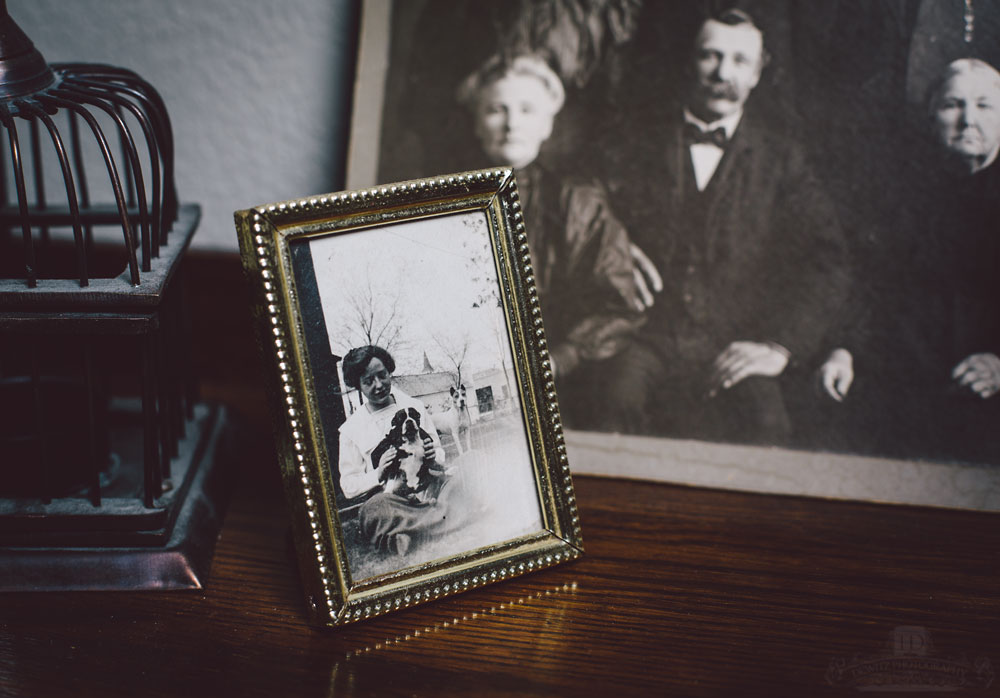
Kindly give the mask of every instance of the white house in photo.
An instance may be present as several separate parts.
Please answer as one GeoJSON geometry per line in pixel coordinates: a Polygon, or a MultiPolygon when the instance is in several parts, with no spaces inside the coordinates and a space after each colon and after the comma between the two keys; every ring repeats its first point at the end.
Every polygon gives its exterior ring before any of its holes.
{"type": "Polygon", "coordinates": [[[393,383],[401,389],[408,395],[423,402],[432,415],[444,412],[450,408],[452,404],[450,391],[455,385],[453,373],[439,371],[412,375],[393,375],[393,383]]]}
{"type": "Polygon", "coordinates": [[[511,367],[494,367],[478,371],[473,373],[473,379],[475,399],[470,401],[476,403],[481,414],[507,413],[513,404],[512,398],[516,395],[517,387],[516,375],[511,367]]]}

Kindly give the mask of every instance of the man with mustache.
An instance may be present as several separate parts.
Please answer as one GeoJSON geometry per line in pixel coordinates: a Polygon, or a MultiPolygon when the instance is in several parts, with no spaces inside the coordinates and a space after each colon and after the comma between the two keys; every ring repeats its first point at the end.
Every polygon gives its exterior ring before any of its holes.
{"type": "Polygon", "coordinates": [[[796,374],[795,367],[812,365],[830,317],[846,296],[845,250],[833,206],[806,163],[804,151],[785,125],[761,114],[748,104],[768,60],[761,31],[745,11],[729,10],[706,18],[695,37],[684,104],[672,106],[648,131],[630,161],[643,178],[621,210],[632,217],[628,229],[660,270],[666,286],[638,340],[606,383],[612,430],[768,444],[787,443],[792,431],[784,387],[796,374]]]}

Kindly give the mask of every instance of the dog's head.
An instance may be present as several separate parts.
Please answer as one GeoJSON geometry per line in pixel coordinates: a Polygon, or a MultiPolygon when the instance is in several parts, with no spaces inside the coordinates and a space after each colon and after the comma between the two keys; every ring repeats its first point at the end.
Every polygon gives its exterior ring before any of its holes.
{"type": "Polygon", "coordinates": [[[454,406],[460,410],[463,409],[467,406],[466,399],[466,388],[463,383],[458,388],[452,387],[450,388],[450,392],[454,406]]]}
{"type": "Polygon", "coordinates": [[[400,442],[404,441],[411,442],[417,439],[419,435],[420,428],[421,414],[413,407],[405,409],[401,409],[393,416],[392,423],[391,433],[399,434],[400,442]]]}
{"type": "Polygon", "coordinates": [[[393,416],[390,428],[385,438],[394,446],[398,447],[403,442],[403,436],[404,424],[407,418],[407,409],[399,409],[393,416]]]}
{"type": "Polygon", "coordinates": [[[421,414],[413,407],[405,409],[400,409],[394,415],[391,421],[391,426],[388,435],[395,445],[403,440],[412,441],[420,431],[421,414]]]}

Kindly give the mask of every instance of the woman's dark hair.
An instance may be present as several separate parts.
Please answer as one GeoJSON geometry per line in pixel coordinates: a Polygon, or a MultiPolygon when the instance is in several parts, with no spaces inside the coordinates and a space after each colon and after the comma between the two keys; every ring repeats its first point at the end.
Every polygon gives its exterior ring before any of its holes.
{"type": "Polygon", "coordinates": [[[342,363],[342,369],[345,383],[351,388],[360,390],[360,379],[371,361],[376,358],[380,360],[391,375],[395,370],[395,364],[394,360],[388,351],[378,346],[372,345],[368,345],[351,349],[345,356],[342,363]]]}

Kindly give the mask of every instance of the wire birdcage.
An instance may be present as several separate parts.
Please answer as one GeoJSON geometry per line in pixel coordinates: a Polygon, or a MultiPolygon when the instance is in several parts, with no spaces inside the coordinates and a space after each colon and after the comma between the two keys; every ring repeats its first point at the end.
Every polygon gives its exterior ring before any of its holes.
{"type": "Polygon", "coordinates": [[[37,286],[39,275],[37,246],[48,243],[50,229],[59,226],[71,227],[75,252],[75,276],[82,288],[90,285],[95,226],[120,225],[122,246],[127,260],[128,280],[134,287],[141,284],[141,272],[149,272],[178,212],[174,181],[173,138],[167,112],[157,90],[131,70],[105,65],[70,63],[48,65],[7,13],[5,0],[0,6],[0,124],[6,131],[10,182],[5,182],[3,220],[6,227],[15,221],[21,235],[22,274],[29,287],[37,286]],[[110,183],[114,201],[110,206],[93,204],[87,160],[84,155],[85,138],[99,146],[102,180],[110,183]],[[63,196],[48,193],[45,144],[47,140],[62,180],[63,196]],[[32,171],[26,175],[26,161],[30,160],[32,171]]]}
{"type": "Polygon", "coordinates": [[[187,445],[205,426],[196,418],[196,384],[191,372],[189,328],[179,268],[201,213],[196,205],[179,206],[174,181],[173,137],[168,113],[157,90],[133,71],[108,65],[73,63],[48,64],[7,13],[6,0],[0,0],[0,125],[7,134],[0,142],[3,159],[0,181],[0,554],[6,545],[150,545],[167,540],[204,448],[187,445]]]}

